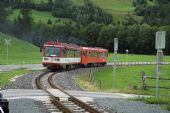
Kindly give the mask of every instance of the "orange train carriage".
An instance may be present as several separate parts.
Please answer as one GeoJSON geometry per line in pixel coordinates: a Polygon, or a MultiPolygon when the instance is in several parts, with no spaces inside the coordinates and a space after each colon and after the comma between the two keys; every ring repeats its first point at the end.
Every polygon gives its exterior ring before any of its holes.
{"type": "Polygon", "coordinates": [[[72,44],[61,43],[59,42],[53,42],[52,41],[44,43],[43,50],[43,64],[45,67],[52,68],[71,68],[76,67],[81,65],[82,66],[100,65],[105,65],[107,62],[107,58],[108,50],[106,49],[100,48],[82,47],[72,44]]]}

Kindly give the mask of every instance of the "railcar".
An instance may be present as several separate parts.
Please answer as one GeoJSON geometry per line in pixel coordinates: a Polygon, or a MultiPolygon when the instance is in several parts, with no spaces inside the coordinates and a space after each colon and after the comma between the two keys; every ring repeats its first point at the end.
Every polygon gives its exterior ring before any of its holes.
{"type": "Polygon", "coordinates": [[[107,62],[108,51],[107,49],[99,48],[82,47],[81,52],[82,52],[81,57],[81,64],[84,65],[90,66],[94,65],[98,65],[96,66],[101,65],[105,65],[107,62]]]}
{"type": "Polygon", "coordinates": [[[43,51],[43,64],[45,67],[52,68],[70,68],[78,66],[81,62],[81,47],[80,47],[76,45],[63,43],[57,42],[47,42],[44,44],[43,51]]]}
{"type": "Polygon", "coordinates": [[[76,45],[63,43],[57,42],[53,42],[52,41],[44,43],[43,50],[43,65],[46,67],[55,69],[58,68],[63,68],[67,69],[76,67],[80,66],[105,65],[107,62],[107,57],[108,51],[107,49],[99,48],[85,47],[81,47],[76,45]]]}

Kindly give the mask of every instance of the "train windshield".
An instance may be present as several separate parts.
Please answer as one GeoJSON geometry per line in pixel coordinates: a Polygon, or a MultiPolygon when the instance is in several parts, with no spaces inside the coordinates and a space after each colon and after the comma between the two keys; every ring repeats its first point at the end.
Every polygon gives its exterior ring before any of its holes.
{"type": "Polygon", "coordinates": [[[60,55],[60,48],[54,47],[45,47],[44,55],[47,57],[48,56],[55,56],[59,57],[60,55]]]}

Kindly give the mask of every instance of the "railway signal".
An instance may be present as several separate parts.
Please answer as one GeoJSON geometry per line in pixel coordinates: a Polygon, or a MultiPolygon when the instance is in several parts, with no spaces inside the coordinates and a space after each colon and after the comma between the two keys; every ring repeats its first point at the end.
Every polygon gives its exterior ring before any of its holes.
{"type": "Polygon", "coordinates": [[[7,53],[6,58],[6,62],[8,65],[8,57],[9,53],[8,55],[9,49],[10,44],[11,46],[11,39],[5,39],[5,44],[7,47],[7,51],[6,55],[7,53]]]}
{"type": "Polygon", "coordinates": [[[156,32],[155,48],[157,49],[157,67],[156,71],[157,69],[156,74],[157,72],[156,81],[156,97],[158,97],[158,93],[159,83],[159,78],[161,74],[161,65],[163,61],[163,53],[162,49],[165,49],[165,42],[166,32],[164,31],[160,31],[156,32]]]}

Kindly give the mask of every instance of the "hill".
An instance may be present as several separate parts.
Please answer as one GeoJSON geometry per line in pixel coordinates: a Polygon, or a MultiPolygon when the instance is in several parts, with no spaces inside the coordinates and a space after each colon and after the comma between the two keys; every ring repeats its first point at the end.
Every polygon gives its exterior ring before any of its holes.
{"type": "Polygon", "coordinates": [[[4,44],[4,40],[7,39],[11,39],[11,46],[9,46],[9,64],[23,64],[21,63],[26,64],[37,63],[41,63],[41,54],[39,48],[25,41],[20,40],[15,38],[15,37],[10,36],[0,32],[0,64],[6,64],[6,58],[7,48],[4,44]]]}
{"type": "MultiPolygon", "coordinates": [[[[134,0],[91,0],[92,2],[100,7],[109,13],[113,15],[114,22],[115,21],[122,21],[124,18],[125,20],[125,18],[128,13],[132,14],[135,19],[139,21],[143,18],[139,16],[133,15],[134,11],[134,8],[136,7],[133,7],[132,2],[134,0]]],[[[83,1],[85,0],[72,0],[75,5],[83,5],[83,1]]],[[[46,3],[49,1],[45,0],[36,0],[33,2],[37,4],[42,3],[46,3]]],[[[152,2],[149,2],[149,4],[152,4],[152,2]]]]}
{"type": "MultiPolygon", "coordinates": [[[[92,2],[100,7],[109,13],[113,15],[113,19],[117,21],[118,20],[120,21],[124,19],[128,13],[133,14],[135,6],[134,8],[132,5],[132,0],[91,0],[92,2]]],[[[71,0],[77,5],[81,5],[83,4],[83,0],[71,0]]],[[[142,17],[141,17],[134,15],[132,16],[137,20],[141,20],[142,17]]]]}
{"type": "MultiPolygon", "coordinates": [[[[32,10],[32,16],[34,20],[35,23],[36,21],[36,23],[40,21],[44,23],[47,23],[49,19],[53,22],[51,23],[54,23],[58,20],[60,19],[60,22],[72,21],[72,20],[64,18],[60,18],[54,17],[51,13],[51,12],[44,11],[40,11],[32,10]]],[[[20,16],[20,12],[19,9],[17,9],[13,11],[13,14],[9,15],[8,18],[10,21],[14,21],[14,19],[18,17],[19,14],[20,16]]]]}

